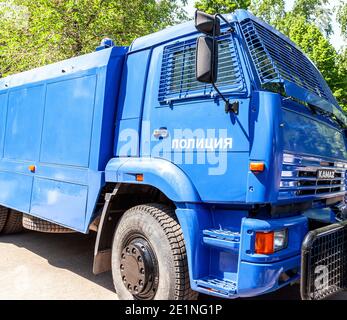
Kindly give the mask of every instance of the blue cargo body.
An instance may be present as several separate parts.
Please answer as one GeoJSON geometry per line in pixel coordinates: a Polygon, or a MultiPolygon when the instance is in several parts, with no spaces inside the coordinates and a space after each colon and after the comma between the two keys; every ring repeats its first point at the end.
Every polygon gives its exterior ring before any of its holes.
{"type": "Polygon", "coordinates": [[[1,158],[0,163],[0,184],[3,191],[0,195],[1,204],[60,224],[81,232],[86,232],[98,198],[101,187],[104,183],[104,169],[107,162],[112,156],[113,146],[113,121],[126,48],[119,47],[100,51],[47,66],[0,80],[0,108],[1,112],[0,139],[1,158]],[[29,165],[35,165],[35,172],[30,172],[29,165]]]}
{"type": "Polygon", "coordinates": [[[153,299],[194,297],[189,290],[227,298],[252,296],[268,293],[298,280],[301,275],[301,246],[313,223],[322,225],[340,222],[347,219],[347,208],[345,204],[347,160],[346,139],[347,119],[319,71],[294,43],[277,31],[245,10],[239,10],[223,17],[220,34],[215,39],[218,46],[218,92],[212,84],[196,81],[197,38],[202,36],[191,21],[134,40],[130,47],[111,47],[111,40],[104,41],[96,52],[5,78],[0,80],[0,205],[4,206],[79,232],[97,231],[93,272],[99,273],[112,268],[115,286],[121,298],[153,299]],[[151,239],[160,231],[160,250],[151,252],[151,239]],[[221,95],[238,110],[226,108],[221,95]],[[168,287],[161,287],[160,276],[173,277],[164,281],[168,287]],[[161,256],[168,249],[173,255],[161,256]]]}

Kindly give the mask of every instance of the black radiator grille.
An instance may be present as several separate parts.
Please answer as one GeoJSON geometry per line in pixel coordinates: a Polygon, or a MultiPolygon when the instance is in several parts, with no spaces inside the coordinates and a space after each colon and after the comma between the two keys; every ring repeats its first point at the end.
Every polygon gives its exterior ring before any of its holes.
{"type": "Polygon", "coordinates": [[[310,157],[296,156],[289,154],[285,154],[283,163],[279,194],[279,199],[288,199],[304,197],[310,197],[341,196],[345,196],[346,172],[347,165],[344,163],[322,161],[321,159],[310,157]],[[318,177],[318,171],[325,170],[334,171],[334,177],[330,179],[323,179],[318,177]]]}

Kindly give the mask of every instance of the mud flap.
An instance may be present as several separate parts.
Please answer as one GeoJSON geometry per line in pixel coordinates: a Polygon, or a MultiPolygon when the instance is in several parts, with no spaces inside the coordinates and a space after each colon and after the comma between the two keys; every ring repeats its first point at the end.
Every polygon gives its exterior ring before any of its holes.
{"type": "Polygon", "coordinates": [[[111,193],[106,193],[105,198],[105,203],[101,215],[99,226],[97,232],[97,236],[94,251],[93,274],[99,274],[111,270],[111,249],[108,245],[109,241],[105,241],[113,236],[115,225],[115,220],[110,219],[110,212],[112,199],[116,196],[120,186],[120,184],[117,184],[111,193]]]}
{"type": "Polygon", "coordinates": [[[306,236],[302,245],[301,280],[301,297],[305,300],[320,300],[325,299],[347,289],[347,220],[346,222],[334,224],[318,229],[309,232],[306,236]]]}

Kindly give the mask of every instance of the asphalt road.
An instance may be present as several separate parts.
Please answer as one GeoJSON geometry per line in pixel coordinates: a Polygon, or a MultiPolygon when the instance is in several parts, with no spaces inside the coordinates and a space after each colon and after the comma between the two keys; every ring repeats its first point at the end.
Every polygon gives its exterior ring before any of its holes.
{"type": "MultiPolygon", "coordinates": [[[[27,232],[20,234],[0,237],[0,299],[39,299],[112,299],[118,299],[113,287],[111,273],[109,272],[96,276],[92,272],[93,249],[95,234],[87,235],[77,234],[47,234],[32,232],[27,232]]],[[[291,300],[300,299],[298,285],[290,286],[271,294],[262,296],[256,299],[291,300]]],[[[202,301],[212,297],[201,296],[202,301]]],[[[347,299],[346,295],[339,298],[347,299]]]]}

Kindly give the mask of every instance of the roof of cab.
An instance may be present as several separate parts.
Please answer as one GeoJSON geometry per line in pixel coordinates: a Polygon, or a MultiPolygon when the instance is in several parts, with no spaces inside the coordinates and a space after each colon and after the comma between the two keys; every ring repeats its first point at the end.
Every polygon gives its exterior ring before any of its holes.
{"type": "MultiPolygon", "coordinates": [[[[194,20],[190,21],[166,28],[160,31],[138,38],[134,40],[130,48],[129,52],[142,50],[151,47],[159,45],[173,40],[178,39],[184,36],[189,36],[199,32],[195,29],[194,20]]],[[[230,22],[241,22],[247,19],[251,19],[269,29],[283,39],[295,47],[300,50],[296,44],[294,43],[287,37],[260,19],[258,18],[248,11],[243,9],[239,9],[232,13],[223,16],[230,22]]]]}
{"type": "MultiPolygon", "coordinates": [[[[148,48],[154,46],[177,39],[181,38],[183,36],[188,36],[194,34],[198,32],[195,27],[193,20],[166,28],[160,31],[135,39],[131,46],[129,51],[136,51],[148,48]]],[[[235,16],[234,14],[230,14],[225,16],[231,21],[235,16]]]]}

